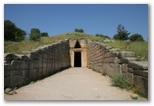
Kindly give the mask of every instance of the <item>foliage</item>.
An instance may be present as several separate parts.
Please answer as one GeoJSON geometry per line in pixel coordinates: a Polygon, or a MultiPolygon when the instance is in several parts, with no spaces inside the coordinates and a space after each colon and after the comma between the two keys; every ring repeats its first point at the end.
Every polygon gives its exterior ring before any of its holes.
{"type": "Polygon", "coordinates": [[[26,32],[23,30],[17,27],[16,26],[14,23],[9,20],[5,20],[4,23],[4,40],[9,41],[21,41],[25,39],[26,32]]]}
{"type": "Polygon", "coordinates": [[[138,34],[134,34],[129,37],[130,41],[144,41],[143,37],[141,36],[143,35],[138,34]]]}
{"type": "Polygon", "coordinates": [[[123,25],[119,24],[117,28],[117,34],[115,34],[113,38],[119,40],[128,40],[128,36],[130,33],[125,29],[123,25]]]}
{"type": "Polygon", "coordinates": [[[75,29],[74,33],[75,32],[85,33],[84,32],[84,30],[82,29],[75,29]]]}
{"type": "Polygon", "coordinates": [[[30,40],[37,41],[39,41],[41,37],[41,33],[39,29],[37,28],[32,28],[30,34],[30,40]]]}
{"type": "Polygon", "coordinates": [[[41,37],[48,37],[48,33],[46,32],[42,32],[41,35],[41,37]]]}
{"type": "Polygon", "coordinates": [[[107,74],[106,71],[103,71],[102,74],[104,76],[108,75],[107,74]]]}
{"type": "Polygon", "coordinates": [[[111,79],[113,86],[116,86],[121,88],[128,89],[132,88],[132,86],[123,75],[115,75],[111,77],[111,79]]]}
{"type": "Polygon", "coordinates": [[[142,89],[138,86],[137,87],[133,87],[132,90],[133,92],[141,96],[142,97],[146,97],[147,99],[148,95],[145,94],[142,89]]]}
{"type": "Polygon", "coordinates": [[[94,36],[98,37],[107,38],[108,39],[112,39],[106,35],[101,34],[97,34],[94,36]]]}

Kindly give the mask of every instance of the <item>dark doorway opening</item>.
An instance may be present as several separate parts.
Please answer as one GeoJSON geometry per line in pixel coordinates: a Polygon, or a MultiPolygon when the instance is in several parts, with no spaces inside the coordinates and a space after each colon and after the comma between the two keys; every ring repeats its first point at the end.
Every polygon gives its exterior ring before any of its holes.
{"type": "Polygon", "coordinates": [[[74,67],[81,67],[81,52],[74,52],[74,67]]]}

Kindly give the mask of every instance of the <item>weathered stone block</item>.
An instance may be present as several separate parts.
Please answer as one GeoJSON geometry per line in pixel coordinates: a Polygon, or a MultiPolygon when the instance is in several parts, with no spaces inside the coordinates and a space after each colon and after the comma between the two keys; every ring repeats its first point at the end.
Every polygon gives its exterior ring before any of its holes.
{"type": "Polygon", "coordinates": [[[18,60],[13,60],[11,63],[11,69],[14,70],[20,70],[24,69],[24,63],[26,62],[18,60]]]}
{"type": "Polygon", "coordinates": [[[132,68],[128,68],[128,72],[131,73],[133,73],[133,69],[132,68]]]}
{"type": "Polygon", "coordinates": [[[128,63],[128,67],[133,69],[136,70],[144,70],[148,69],[148,61],[132,61],[128,63]]]}
{"type": "Polygon", "coordinates": [[[140,88],[147,96],[148,94],[148,78],[142,77],[143,76],[134,75],[134,84],[135,86],[140,88]]]}
{"type": "Polygon", "coordinates": [[[39,77],[39,70],[37,69],[33,69],[31,70],[30,71],[30,78],[33,82],[33,80],[37,80],[39,77]]]}
{"type": "Polygon", "coordinates": [[[109,57],[115,57],[117,55],[115,53],[109,52],[105,54],[104,55],[103,57],[106,57],[104,58],[109,57]]]}
{"type": "Polygon", "coordinates": [[[14,86],[18,86],[23,84],[24,81],[23,80],[21,75],[12,75],[11,77],[10,75],[11,84],[12,88],[14,86]]]}
{"type": "Polygon", "coordinates": [[[128,71],[128,67],[127,64],[122,64],[122,72],[125,73],[128,71]]]}
{"type": "Polygon", "coordinates": [[[10,76],[4,76],[4,88],[12,86],[11,85],[11,81],[10,76]]]}
{"type": "Polygon", "coordinates": [[[105,63],[119,63],[119,61],[118,57],[110,57],[108,58],[104,58],[103,61],[105,63]]]}
{"type": "Polygon", "coordinates": [[[36,69],[40,68],[40,66],[39,62],[40,64],[39,60],[33,60],[32,63],[33,61],[32,65],[33,63],[33,68],[36,69]]]}
{"type": "Polygon", "coordinates": [[[120,64],[124,63],[128,63],[130,61],[127,59],[122,57],[120,58],[119,59],[119,63],[122,63],[120,64]]]}
{"type": "Polygon", "coordinates": [[[6,64],[4,66],[4,76],[9,76],[10,75],[11,67],[10,65],[6,64]]]}
{"type": "Polygon", "coordinates": [[[17,60],[21,58],[14,54],[6,54],[5,56],[5,60],[9,63],[13,60],[17,60]]]}
{"type": "Polygon", "coordinates": [[[120,57],[134,57],[135,56],[135,52],[127,51],[121,51],[119,54],[120,57]]]}
{"type": "Polygon", "coordinates": [[[134,85],[134,75],[131,73],[123,73],[123,74],[126,78],[129,83],[133,85],[134,85]]]}
{"type": "Polygon", "coordinates": [[[121,74],[121,73],[120,69],[121,71],[120,66],[119,64],[109,63],[104,63],[103,66],[103,71],[104,69],[107,73],[107,75],[111,76],[117,74],[121,74]]]}
{"type": "Polygon", "coordinates": [[[18,75],[22,76],[22,70],[11,70],[10,73],[11,76],[18,75]]]}
{"type": "Polygon", "coordinates": [[[147,77],[148,77],[148,70],[133,70],[133,74],[142,76],[147,77]]]}

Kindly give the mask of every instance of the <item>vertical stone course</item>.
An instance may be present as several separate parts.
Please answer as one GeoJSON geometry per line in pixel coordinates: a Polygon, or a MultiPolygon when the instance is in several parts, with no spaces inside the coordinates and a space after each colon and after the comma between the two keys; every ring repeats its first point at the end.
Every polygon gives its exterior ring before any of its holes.
{"type": "Polygon", "coordinates": [[[48,45],[41,47],[36,48],[38,49],[31,49],[33,50],[22,52],[25,53],[21,55],[13,54],[7,54],[5,55],[4,72],[4,87],[10,87],[21,86],[30,83],[31,81],[35,81],[39,79],[44,78],[57,72],[61,71],[62,69],[70,67],[70,60],[69,47],[68,40],[65,40],[60,42],[48,45]]]}
{"type": "Polygon", "coordinates": [[[95,71],[100,72],[104,72],[104,71],[108,74],[106,75],[112,76],[118,74],[124,75],[130,84],[131,84],[141,89],[147,96],[148,94],[148,62],[146,61],[134,61],[137,59],[133,56],[135,56],[135,53],[134,52],[126,51],[121,51],[118,49],[110,47],[112,46],[107,46],[107,45],[95,42],[90,42],[92,41],[88,40],[88,48],[87,52],[88,62],[88,68],[90,68],[94,70],[95,71]]]}

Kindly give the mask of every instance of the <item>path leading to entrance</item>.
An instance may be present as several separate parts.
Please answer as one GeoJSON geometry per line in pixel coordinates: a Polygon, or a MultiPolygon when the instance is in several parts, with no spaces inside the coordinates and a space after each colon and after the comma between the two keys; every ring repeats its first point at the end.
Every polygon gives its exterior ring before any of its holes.
{"type": "Polygon", "coordinates": [[[26,86],[19,88],[16,95],[4,95],[4,99],[7,100],[131,100],[131,95],[135,95],[134,94],[130,92],[125,90],[121,90],[121,89],[117,87],[113,87],[111,84],[110,78],[107,76],[103,76],[99,73],[97,73],[91,70],[92,69],[82,68],[71,68],[67,69],[54,75],[44,79],[36,82],[37,83],[32,83],[26,86]]]}

